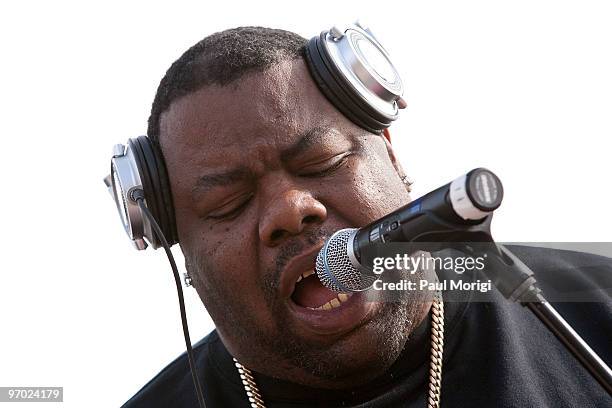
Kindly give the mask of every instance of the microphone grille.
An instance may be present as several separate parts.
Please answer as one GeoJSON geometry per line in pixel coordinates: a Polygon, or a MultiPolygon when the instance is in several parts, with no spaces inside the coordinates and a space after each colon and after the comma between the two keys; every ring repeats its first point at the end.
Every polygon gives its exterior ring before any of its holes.
{"type": "Polygon", "coordinates": [[[374,277],[366,275],[362,275],[361,271],[355,266],[349,257],[349,253],[352,249],[352,241],[356,229],[352,228],[347,228],[335,232],[327,241],[319,253],[316,260],[315,270],[321,283],[329,289],[335,292],[358,292],[368,289],[374,281],[374,277]]]}

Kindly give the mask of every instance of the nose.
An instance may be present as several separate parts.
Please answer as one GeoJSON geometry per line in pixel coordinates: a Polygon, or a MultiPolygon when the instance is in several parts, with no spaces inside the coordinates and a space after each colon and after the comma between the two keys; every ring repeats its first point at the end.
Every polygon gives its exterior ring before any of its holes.
{"type": "Polygon", "coordinates": [[[272,247],[277,245],[289,236],[297,235],[310,226],[322,223],[327,218],[327,212],[325,206],[314,197],[310,192],[292,188],[284,191],[274,197],[269,202],[259,224],[259,235],[261,240],[266,245],[272,247]]]}

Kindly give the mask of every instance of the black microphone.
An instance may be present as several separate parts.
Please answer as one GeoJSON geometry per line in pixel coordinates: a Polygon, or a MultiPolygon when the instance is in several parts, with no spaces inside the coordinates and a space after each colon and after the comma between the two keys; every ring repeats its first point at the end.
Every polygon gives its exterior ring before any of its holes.
{"type": "Polygon", "coordinates": [[[488,230],[492,212],[500,206],[503,196],[503,188],[500,180],[493,172],[484,168],[476,168],[445,185],[434,190],[378,220],[364,227],[357,229],[345,229],[335,232],[326,242],[317,257],[315,269],[320,280],[326,287],[336,292],[353,292],[367,290],[373,281],[373,276],[363,275],[362,255],[365,250],[373,245],[392,242],[457,241],[467,241],[465,234],[488,230]]]}

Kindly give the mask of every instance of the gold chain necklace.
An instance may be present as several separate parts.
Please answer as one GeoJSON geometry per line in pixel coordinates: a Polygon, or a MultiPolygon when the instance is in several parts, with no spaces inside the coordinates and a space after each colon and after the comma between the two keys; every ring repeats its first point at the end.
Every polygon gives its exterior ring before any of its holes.
{"type": "MultiPolygon", "coordinates": [[[[437,293],[432,304],[431,350],[431,355],[429,375],[429,382],[427,404],[427,408],[439,408],[440,403],[442,371],[444,336],[444,306],[441,294],[437,293]]],[[[246,394],[252,408],[265,408],[264,402],[251,371],[242,365],[234,358],[233,361],[239,373],[246,394]]]]}

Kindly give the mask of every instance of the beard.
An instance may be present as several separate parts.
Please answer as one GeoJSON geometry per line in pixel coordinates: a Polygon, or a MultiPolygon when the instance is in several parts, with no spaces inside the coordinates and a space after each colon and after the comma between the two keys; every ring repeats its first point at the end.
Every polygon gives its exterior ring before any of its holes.
{"type": "Polygon", "coordinates": [[[330,231],[320,229],[303,234],[300,240],[289,241],[280,249],[274,266],[269,267],[256,283],[265,300],[273,323],[273,328],[265,327],[253,318],[249,306],[242,302],[228,301],[236,296],[230,287],[214,278],[223,275],[215,272],[214,268],[203,260],[210,258],[197,256],[187,263],[187,268],[194,279],[194,283],[222,338],[230,338],[235,349],[240,351],[240,362],[257,372],[279,379],[324,388],[344,388],[362,384],[384,373],[397,359],[414,328],[420,323],[419,315],[422,311],[422,295],[416,291],[403,291],[391,301],[383,302],[371,318],[348,332],[325,343],[309,341],[301,337],[292,320],[286,301],[277,297],[281,273],[288,261],[305,250],[323,241],[331,235],[330,231]]]}
{"type": "Polygon", "coordinates": [[[332,345],[310,344],[293,335],[290,325],[284,326],[283,331],[286,335],[270,338],[260,339],[267,342],[268,347],[293,367],[307,372],[317,379],[316,383],[321,386],[327,384],[326,388],[341,388],[358,385],[374,378],[386,371],[396,360],[400,354],[411,332],[411,316],[410,309],[407,304],[401,302],[383,303],[382,307],[372,319],[335,340],[332,345]],[[367,337],[367,345],[363,342],[356,344],[355,339],[367,337]]]}

